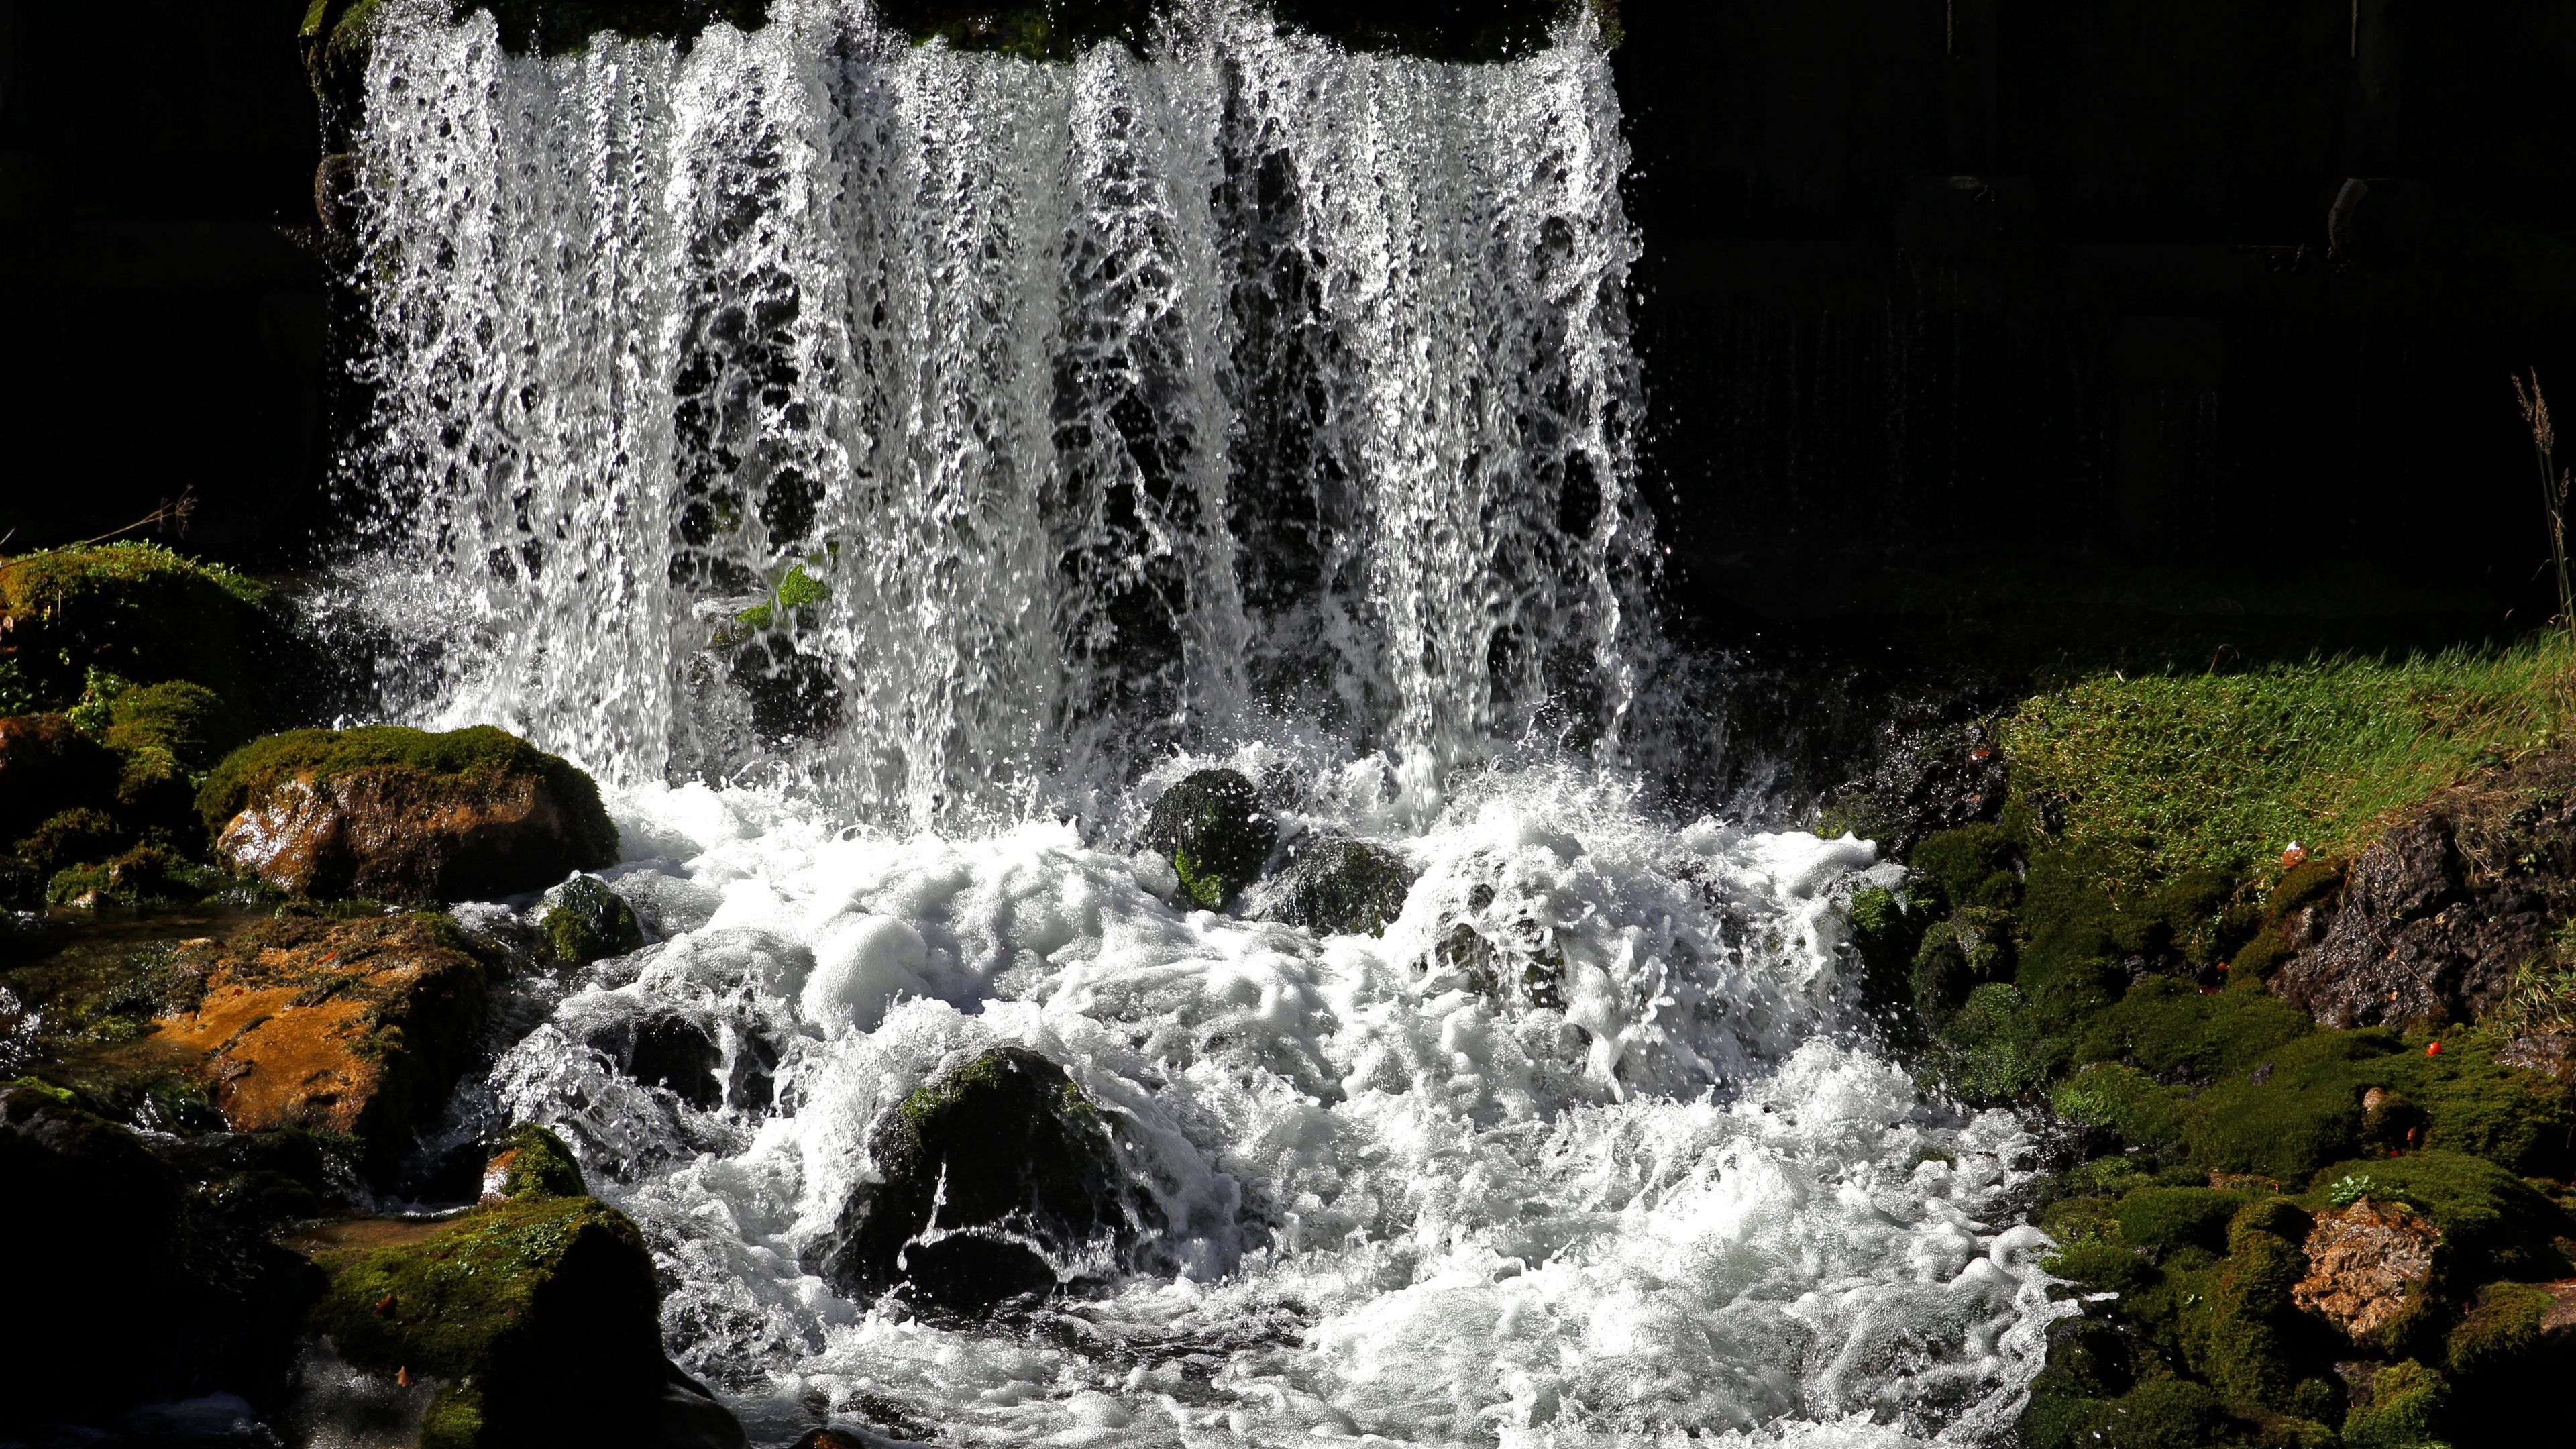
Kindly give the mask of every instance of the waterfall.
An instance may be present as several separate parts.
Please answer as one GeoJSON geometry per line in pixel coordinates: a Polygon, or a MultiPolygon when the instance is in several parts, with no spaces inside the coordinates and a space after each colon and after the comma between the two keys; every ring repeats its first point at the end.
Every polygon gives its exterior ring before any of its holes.
{"type": "Polygon", "coordinates": [[[1186,12],[1140,57],[1108,44],[1067,67],[909,44],[858,6],[789,3],[757,34],[713,29],[688,49],[604,37],[568,59],[510,56],[489,19],[399,24],[371,64],[361,156],[375,347],[371,541],[425,589],[406,628],[440,644],[437,691],[458,717],[504,718],[618,781],[721,777],[773,763],[864,817],[917,824],[1030,809],[1044,790],[1117,778],[1174,747],[1242,738],[1282,721],[1444,770],[1541,730],[1610,750],[1627,721],[1652,552],[1633,486],[1637,390],[1622,289],[1638,243],[1619,206],[1623,148],[1607,58],[1586,32],[1511,65],[1468,66],[1346,53],[1231,3],[1186,12]]]}
{"type": "MultiPolygon", "coordinates": [[[[1600,35],[1578,15],[1541,52],[1483,66],[1344,52],[1237,0],[1198,0],[1146,42],[1051,65],[912,44],[862,5],[779,0],[765,28],[514,57],[488,17],[390,0],[357,133],[373,415],[346,476],[361,534],[342,601],[401,647],[386,713],[423,723],[504,722],[598,773],[624,841],[609,883],[639,914],[648,945],[575,972],[509,977],[489,1053],[427,1149],[465,1153],[512,1121],[559,1130],[598,1191],[637,1220],[664,1276],[666,1344],[773,1445],[826,1420],[950,1443],[1307,1444],[1320,1437],[1441,1445],[1982,1443],[2008,1432],[2061,1313],[2015,1208],[2037,1148],[2013,1117],[1926,1100],[1872,1040],[1845,913],[1855,891],[1899,882],[1868,843],[1661,815],[1639,760],[1687,757],[1720,727],[1654,698],[1653,543],[1638,492],[1619,109],[1600,35]],[[1038,1053],[1111,1123],[1129,1222],[1070,1262],[1030,1240],[1063,1291],[978,1315],[930,1312],[831,1268],[876,1167],[874,1133],[912,1093],[997,1046],[1038,1053]],[[1239,770],[1289,842],[1355,837],[1410,881],[1398,916],[1367,932],[1197,908],[1166,859],[1128,853],[1144,801],[1206,766],[1239,770]]],[[[456,905],[463,928],[505,942],[531,920],[526,901],[456,905]]]]}

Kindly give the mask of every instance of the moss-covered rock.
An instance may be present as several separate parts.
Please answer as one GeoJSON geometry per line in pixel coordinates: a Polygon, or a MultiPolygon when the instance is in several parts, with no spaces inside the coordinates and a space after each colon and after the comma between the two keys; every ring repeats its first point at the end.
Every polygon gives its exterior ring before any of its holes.
{"type": "Polygon", "coordinates": [[[494,1143],[495,1151],[484,1171],[482,1201],[487,1206],[504,1201],[541,1201],[545,1199],[587,1196],[588,1188],[570,1150],[556,1134],[542,1126],[523,1124],[508,1131],[494,1143]]]}
{"type": "Polygon", "coordinates": [[[980,1308],[1018,1295],[1052,1293],[1112,1260],[1134,1241],[1143,1204],[1122,1191],[1111,1130],[1101,1110],[1060,1067],[1024,1047],[1003,1047],[984,1052],[915,1091],[874,1125],[870,1145],[878,1178],[855,1195],[819,1268],[850,1292],[872,1295],[900,1286],[917,1298],[955,1308],[980,1308]]]}
{"type": "Polygon", "coordinates": [[[703,1389],[681,1375],[662,1353],[655,1265],[632,1221],[593,1198],[530,1192],[433,1224],[360,1220],[336,1225],[299,1240],[330,1280],[307,1322],[347,1364],[363,1371],[437,1385],[419,1434],[421,1449],[479,1449],[496,1445],[573,1442],[591,1438],[659,1446],[743,1444],[741,1428],[703,1389]]]}
{"type": "Polygon", "coordinates": [[[551,959],[562,965],[581,965],[640,949],[644,943],[641,925],[631,906],[597,876],[579,875],[547,890],[538,924],[540,936],[551,959]]]}
{"type": "Polygon", "coordinates": [[[0,717],[0,844],[13,845],[66,811],[97,810],[113,797],[120,766],[113,755],[60,714],[0,717]]]}
{"type": "Polygon", "coordinates": [[[292,1127],[360,1139],[371,1171],[387,1174],[412,1145],[414,1130],[435,1118],[462,1072],[483,1022],[488,993],[484,970],[446,917],[406,915],[335,920],[292,916],[256,925],[224,942],[182,947],[175,968],[195,989],[180,989],[137,1050],[185,1060],[229,1125],[244,1132],[292,1127]]]}
{"type": "Polygon", "coordinates": [[[1402,911],[1412,877],[1401,856],[1383,846],[1338,835],[1303,837],[1290,847],[1283,870],[1264,885],[1255,911],[1261,918],[1294,924],[1320,934],[1380,934],[1402,911]]]}
{"type": "Polygon", "coordinates": [[[187,772],[206,773],[249,738],[238,710],[213,690],[186,679],[120,689],[108,702],[108,723],[102,738],[111,749],[128,753],[146,750],[161,751],[187,772]]]}
{"type": "Polygon", "coordinates": [[[228,568],[191,559],[153,543],[114,543],[52,550],[0,562],[0,659],[14,664],[23,684],[51,708],[68,708],[80,698],[93,668],[146,686],[172,680],[192,680],[238,706],[248,697],[250,651],[257,636],[264,588],[228,568]]]}
{"type": "Polygon", "coordinates": [[[1264,809],[1252,783],[1238,772],[1221,768],[1197,771],[1168,788],[1154,801],[1138,839],[1140,845],[1169,859],[1178,875],[1183,897],[1203,909],[1221,909],[1260,877],[1279,835],[1277,824],[1264,809]]]}
{"type": "Polygon", "coordinates": [[[9,1311],[0,1314],[0,1435],[59,1421],[104,1425],[129,1404],[226,1392],[272,1408],[283,1394],[302,1312],[319,1286],[301,1258],[274,1246],[224,1198],[199,1194],[135,1134],[75,1106],[70,1092],[23,1082],[0,1084],[0,1240],[10,1246],[9,1311]]]}
{"type": "Polygon", "coordinates": [[[497,896],[537,888],[614,862],[618,837],[590,776],[506,732],[486,725],[440,734],[393,726],[297,731],[257,740],[223,759],[198,795],[198,809],[225,860],[281,890],[318,897],[358,894],[384,899],[423,901],[497,896]]]}

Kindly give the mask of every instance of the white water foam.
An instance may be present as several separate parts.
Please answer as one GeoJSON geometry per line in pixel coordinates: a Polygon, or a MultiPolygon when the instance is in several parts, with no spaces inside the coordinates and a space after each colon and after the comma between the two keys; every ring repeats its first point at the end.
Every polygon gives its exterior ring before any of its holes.
{"type": "Polygon", "coordinates": [[[1607,59],[1585,21],[1541,54],[1486,67],[1345,55],[1232,0],[1194,7],[1141,58],[1115,46],[1055,67],[909,46],[856,5],[783,0],[758,34],[712,28],[691,49],[602,38],[572,58],[507,56],[491,22],[398,5],[372,61],[361,158],[381,448],[359,460],[371,535],[343,604],[414,646],[388,714],[424,723],[505,722],[609,780],[628,859],[611,874],[654,940],[569,982],[523,979],[503,1016],[522,1033],[457,1110],[460,1134],[514,1117],[561,1129],[598,1189],[642,1223],[669,1280],[667,1343],[775,1442],[827,1417],[972,1444],[1977,1443],[2005,1431],[2057,1314],[2009,1203],[2030,1147],[2011,1120],[1928,1103],[1864,1030],[1840,904],[1885,870],[1864,843],[1661,820],[1619,763],[1646,735],[1701,726],[1639,717],[1650,541],[1635,494],[1618,112],[1607,59]],[[809,1270],[871,1166],[871,1124],[943,1068],[1000,1043],[1061,1062],[1117,1122],[1121,1170],[1157,1210],[1132,1254],[1058,1266],[1108,1286],[976,1321],[851,1300],[809,1270]],[[1418,879],[1382,936],[1329,935],[1177,905],[1171,865],[1126,853],[1144,801],[1197,765],[1240,768],[1290,829],[1352,833],[1392,848],[1418,879]],[[633,1068],[644,1040],[691,1042],[680,1079],[633,1068]]]}

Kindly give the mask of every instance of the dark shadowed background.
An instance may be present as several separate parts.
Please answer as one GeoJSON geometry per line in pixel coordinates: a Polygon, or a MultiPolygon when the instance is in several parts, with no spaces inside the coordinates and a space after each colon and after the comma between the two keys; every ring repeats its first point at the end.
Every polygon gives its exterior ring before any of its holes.
{"type": "MultiPolygon", "coordinates": [[[[1619,71],[1638,167],[1630,198],[1648,248],[1635,288],[1654,410],[1647,470],[1673,551],[1675,602],[1720,640],[1784,626],[1825,632],[1969,611],[2047,620],[2091,609],[2352,620],[2463,638],[2548,612],[2537,476],[2506,377],[2533,366],[2576,416],[2576,6],[2470,0],[1623,0],[1619,71]]],[[[194,487],[186,546],[259,567],[293,567],[309,546],[331,443],[327,288],[307,249],[317,122],[292,35],[305,0],[142,0],[112,9],[0,0],[0,526],[14,549],[103,533],[194,487]]]]}

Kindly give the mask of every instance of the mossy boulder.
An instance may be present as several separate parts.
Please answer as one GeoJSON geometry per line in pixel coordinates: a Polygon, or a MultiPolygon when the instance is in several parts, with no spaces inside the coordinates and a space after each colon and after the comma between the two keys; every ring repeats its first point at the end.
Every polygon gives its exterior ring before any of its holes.
{"type": "Polygon", "coordinates": [[[1178,874],[1182,896],[1190,903],[1209,910],[1221,909],[1260,877],[1278,837],[1278,826],[1263,807],[1252,783],[1235,770],[1212,769],[1195,772],[1164,791],[1151,805],[1138,844],[1168,859],[1178,874]]]}
{"type": "Polygon", "coordinates": [[[582,965],[640,949],[644,943],[641,925],[631,906],[604,881],[595,876],[579,875],[547,890],[538,923],[540,937],[551,959],[561,965],[582,965]]]}
{"type": "Polygon", "coordinates": [[[293,1127],[362,1140],[367,1166],[381,1178],[412,1147],[414,1130],[434,1120],[461,1074],[484,1023],[488,991],[484,969],[445,916],[414,914],[334,920],[291,916],[255,925],[228,940],[180,947],[172,968],[182,984],[135,1052],[185,1062],[227,1124],[243,1133],[293,1127]]]}
{"type": "Polygon", "coordinates": [[[224,566],[200,562],[153,543],[114,543],[52,550],[0,561],[0,663],[12,665],[23,686],[50,708],[67,708],[80,699],[93,669],[144,685],[191,680],[238,706],[247,700],[251,656],[260,628],[264,587],[224,566]]]}
{"type": "Polygon", "coordinates": [[[186,772],[206,773],[249,738],[240,713],[217,692],[189,680],[173,680],[121,689],[106,701],[109,722],[101,737],[111,749],[128,754],[147,750],[162,752],[186,772]]]}
{"type": "Polygon", "coordinates": [[[541,1126],[522,1124],[505,1133],[493,1144],[495,1151],[484,1168],[482,1202],[486,1207],[504,1201],[533,1201],[589,1195],[586,1183],[569,1148],[555,1133],[541,1126]]]}
{"type": "Polygon", "coordinates": [[[226,862],[280,890],[316,897],[359,895],[388,900],[427,901],[494,897],[538,888],[614,862],[618,837],[589,775],[513,735],[488,725],[437,734],[392,725],[341,730],[296,730],[255,741],[223,759],[198,795],[198,809],[226,862]]]}
{"type": "Polygon", "coordinates": [[[355,1220],[326,1227],[298,1241],[328,1276],[328,1288],[311,1311],[307,1327],[355,1370],[436,1386],[417,1438],[423,1449],[484,1449],[488,1446],[589,1441],[658,1446],[741,1446],[747,1440],[733,1417],[667,1360],[662,1349],[655,1265],[632,1220],[593,1198],[531,1192],[477,1208],[446,1222],[355,1220]]]}
{"type": "Polygon", "coordinates": [[[1384,846],[1339,835],[1302,837],[1289,848],[1285,865],[1261,890],[1256,913],[1262,918],[1301,926],[1318,934],[1380,934],[1402,911],[1412,877],[1401,856],[1384,846]]]}
{"type": "Polygon", "coordinates": [[[1052,1293],[1079,1280],[1133,1243],[1142,1206],[1122,1190],[1111,1129],[1100,1109],[1061,1067],[1025,1047],[1000,1047],[967,1060],[909,1095],[875,1123],[870,1142],[877,1178],[854,1197],[819,1268],[847,1291],[872,1296],[898,1287],[916,1299],[956,1309],[977,1309],[1021,1295],[1052,1293]]]}
{"type": "Polygon", "coordinates": [[[0,1315],[0,1437],[63,1421],[105,1427],[128,1405],[229,1391],[271,1408],[284,1394],[301,1315],[320,1285],[303,1259],[271,1244],[230,1198],[193,1190],[187,1176],[157,1156],[136,1134],[80,1108],[69,1091],[24,1081],[0,1086],[0,1239],[10,1253],[9,1311],[0,1315]]]}

